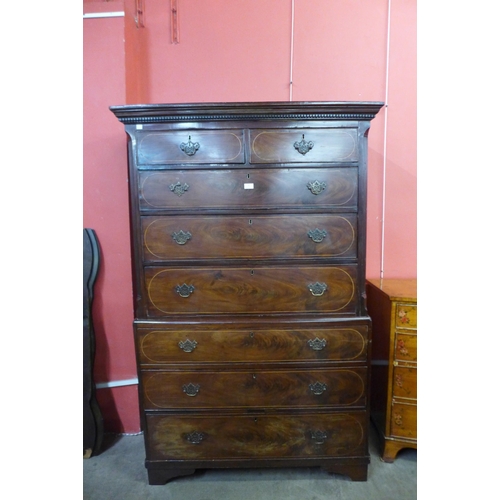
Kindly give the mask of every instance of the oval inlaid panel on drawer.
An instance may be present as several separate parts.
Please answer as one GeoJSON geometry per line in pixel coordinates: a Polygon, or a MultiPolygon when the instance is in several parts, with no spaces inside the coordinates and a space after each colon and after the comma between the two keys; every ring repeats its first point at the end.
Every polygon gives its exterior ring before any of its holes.
{"type": "Polygon", "coordinates": [[[265,407],[274,408],[332,406],[352,406],[365,404],[366,368],[347,369],[276,371],[257,371],[253,372],[227,371],[210,372],[204,371],[189,372],[185,371],[174,372],[142,371],[142,381],[145,398],[145,409],[191,409],[265,407]]]}
{"type": "Polygon", "coordinates": [[[318,168],[299,168],[301,169],[209,170],[198,170],[139,172],[139,201],[141,210],[170,209],[241,209],[278,208],[331,207],[357,210],[357,168],[322,169],[318,168]]]}
{"type": "Polygon", "coordinates": [[[208,216],[142,217],[142,225],[145,261],[157,261],[199,258],[206,259],[234,258],[257,259],[261,258],[320,257],[357,257],[356,231],[357,218],[355,214],[321,216],[313,215],[236,217],[232,216],[208,216]]]}
{"type": "Polygon", "coordinates": [[[417,307],[415,304],[397,303],[396,306],[396,327],[401,328],[417,328],[417,307]]]}
{"type": "Polygon", "coordinates": [[[148,165],[190,163],[244,163],[243,130],[212,130],[208,131],[198,130],[187,131],[166,131],[157,132],[153,131],[142,134],[137,138],[137,165],[148,165]]]}
{"type": "Polygon", "coordinates": [[[332,312],[354,313],[356,309],[356,282],[357,266],[346,266],[332,267],[309,266],[283,267],[227,268],[145,268],[145,276],[148,295],[148,312],[151,317],[173,314],[206,314],[271,313],[294,312],[299,313],[332,312]]]}
{"type": "Polygon", "coordinates": [[[395,347],[395,359],[402,362],[417,362],[417,336],[414,332],[410,333],[405,333],[399,330],[396,332],[395,347]]]}
{"type": "Polygon", "coordinates": [[[393,380],[393,396],[399,398],[406,398],[417,399],[417,369],[415,368],[397,366],[394,367],[393,380]]]}
{"type": "Polygon", "coordinates": [[[220,363],[229,360],[233,363],[255,363],[311,361],[324,360],[344,362],[349,361],[361,361],[366,359],[368,330],[368,326],[357,326],[352,328],[285,330],[208,331],[191,329],[184,331],[147,330],[138,329],[139,356],[141,364],[185,363],[189,364],[200,362],[220,363]]]}
{"type": "Polygon", "coordinates": [[[364,454],[364,431],[366,415],[363,411],[350,413],[327,413],[317,414],[244,416],[240,415],[196,416],[171,416],[150,414],[146,416],[149,440],[148,450],[151,460],[178,459],[208,460],[226,458],[242,459],[315,457],[360,456],[364,454]]]}
{"type": "Polygon", "coordinates": [[[274,163],[307,162],[314,163],[344,161],[357,161],[358,157],[357,138],[357,128],[315,129],[302,129],[284,129],[250,130],[250,140],[251,148],[250,163],[274,163]]]}

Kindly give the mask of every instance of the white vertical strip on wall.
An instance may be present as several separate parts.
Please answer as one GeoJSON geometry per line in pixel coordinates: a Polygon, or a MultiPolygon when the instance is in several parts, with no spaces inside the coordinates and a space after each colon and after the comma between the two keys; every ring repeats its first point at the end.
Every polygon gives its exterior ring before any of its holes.
{"type": "Polygon", "coordinates": [[[83,14],[83,18],[85,19],[96,18],[103,18],[120,17],[124,17],[125,14],[124,11],[118,11],[114,12],[109,12],[91,13],[83,14]]]}
{"type": "Polygon", "coordinates": [[[387,162],[386,158],[387,146],[387,134],[388,112],[388,100],[389,78],[390,45],[391,12],[391,0],[388,0],[387,34],[386,61],[385,93],[385,107],[384,126],[383,149],[383,176],[382,199],[381,244],[380,276],[383,280],[384,274],[385,242],[385,213],[386,191],[386,174],[387,162]]]}
{"type": "Polygon", "coordinates": [[[290,92],[289,97],[290,103],[293,99],[293,69],[294,47],[294,14],[295,0],[291,0],[291,40],[290,73],[290,81],[289,86],[290,92]]]}

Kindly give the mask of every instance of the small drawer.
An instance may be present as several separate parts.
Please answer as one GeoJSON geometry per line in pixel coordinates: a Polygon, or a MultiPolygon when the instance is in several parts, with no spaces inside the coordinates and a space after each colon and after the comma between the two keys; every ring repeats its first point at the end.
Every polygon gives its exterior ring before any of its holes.
{"type": "Polygon", "coordinates": [[[179,164],[224,164],[245,163],[243,130],[187,130],[185,131],[163,131],[159,132],[151,131],[138,134],[137,139],[137,165],[142,166],[149,166],[179,164]]]}
{"type": "Polygon", "coordinates": [[[137,327],[137,336],[139,361],[142,365],[172,363],[190,364],[195,363],[218,363],[230,361],[234,363],[291,363],[323,360],[341,362],[366,360],[368,337],[368,326],[363,325],[349,328],[278,330],[221,330],[213,331],[191,328],[187,330],[167,330],[137,327]]]}
{"type": "Polygon", "coordinates": [[[174,261],[188,259],[263,259],[274,258],[333,257],[352,258],[357,256],[357,216],[353,214],[323,216],[313,215],[298,216],[250,216],[246,217],[224,216],[207,216],[143,217],[141,221],[144,245],[143,249],[145,262],[174,261]]]}
{"type": "Polygon", "coordinates": [[[358,191],[357,168],[326,169],[316,168],[305,169],[299,169],[209,170],[144,171],[139,173],[139,202],[141,211],[162,210],[213,210],[236,209],[240,210],[271,209],[324,208],[339,209],[357,211],[358,191]]]}
{"type": "Polygon", "coordinates": [[[394,353],[394,357],[396,361],[401,362],[406,362],[417,363],[417,336],[414,332],[410,333],[405,333],[398,330],[396,333],[394,353]]]}
{"type": "Polygon", "coordinates": [[[414,368],[395,366],[393,373],[393,396],[396,398],[417,399],[417,369],[414,368]]]}
{"type": "Polygon", "coordinates": [[[312,314],[322,312],[354,314],[356,310],[357,299],[357,267],[345,265],[336,267],[304,266],[289,267],[221,268],[176,268],[146,267],[144,271],[146,280],[148,313],[150,317],[158,317],[175,314],[306,313],[312,314]]]}
{"type": "Polygon", "coordinates": [[[250,163],[301,163],[305,162],[314,163],[353,162],[358,161],[357,128],[340,128],[328,129],[300,128],[298,129],[256,129],[250,130],[250,144],[251,148],[250,163]]]}
{"type": "Polygon", "coordinates": [[[201,416],[170,416],[159,414],[147,414],[146,419],[147,433],[149,437],[146,453],[149,460],[198,460],[231,459],[342,457],[343,456],[362,456],[366,454],[365,445],[365,435],[366,416],[364,412],[284,415],[261,415],[257,416],[239,415],[201,416]]]}
{"type": "Polygon", "coordinates": [[[417,328],[417,305],[413,304],[401,303],[396,303],[396,316],[395,320],[397,328],[417,328]]]}
{"type": "Polygon", "coordinates": [[[278,409],[293,407],[301,408],[323,406],[363,406],[366,402],[365,392],[366,388],[366,368],[348,369],[276,371],[261,371],[245,372],[224,370],[215,372],[205,371],[185,371],[171,372],[141,371],[145,409],[187,409],[197,410],[215,408],[243,408],[259,406],[278,409]]]}
{"type": "Polygon", "coordinates": [[[395,437],[399,437],[411,439],[417,439],[417,404],[407,404],[393,403],[391,411],[391,435],[395,437]]]}

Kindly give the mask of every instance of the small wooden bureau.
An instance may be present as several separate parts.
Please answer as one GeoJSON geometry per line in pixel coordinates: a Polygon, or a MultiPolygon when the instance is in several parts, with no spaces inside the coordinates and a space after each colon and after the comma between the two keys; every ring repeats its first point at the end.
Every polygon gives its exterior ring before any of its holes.
{"type": "Polygon", "coordinates": [[[402,280],[384,279],[382,280],[367,280],[367,307],[373,323],[371,398],[371,417],[381,437],[382,443],[382,461],[393,462],[398,452],[404,448],[417,448],[417,280],[402,280]]]}
{"type": "Polygon", "coordinates": [[[146,464],[150,484],[162,484],[172,478],[206,468],[321,466],[331,473],[347,474],[354,480],[367,480],[369,416],[368,412],[371,323],[365,306],[367,139],[370,123],[383,103],[290,103],[282,102],[112,106],[111,111],[124,123],[128,138],[135,316],[134,326],[138,368],[141,417],[146,449],[146,464]]]}

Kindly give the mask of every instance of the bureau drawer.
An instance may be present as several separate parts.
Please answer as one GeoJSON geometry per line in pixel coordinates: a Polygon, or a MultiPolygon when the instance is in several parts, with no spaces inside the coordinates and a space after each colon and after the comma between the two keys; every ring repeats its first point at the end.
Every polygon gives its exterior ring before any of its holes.
{"type": "Polygon", "coordinates": [[[205,371],[185,371],[173,372],[141,371],[145,409],[180,409],[239,408],[263,407],[276,408],[330,406],[359,406],[365,404],[366,368],[350,369],[276,371],[256,371],[248,372],[223,370],[215,372],[205,371]]]}
{"type": "Polygon", "coordinates": [[[293,169],[185,170],[145,172],[139,172],[139,203],[142,211],[164,209],[172,210],[193,209],[199,210],[236,209],[240,210],[278,208],[330,207],[357,210],[357,168],[322,169],[318,168],[293,169]]]}
{"type": "Polygon", "coordinates": [[[417,399],[417,369],[414,368],[395,366],[393,374],[393,396],[399,398],[406,398],[417,399]]]}
{"type": "Polygon", "coordinates": [[[316,163],[325,162],[358,161],[357,134],[357,128],[342,128],[324,129],[298,128],[296,129],[256,129],[250,130],[250,143],[251,147],[250,158],[250,163],[284,163],[307,162],[316,163]]]}
{"type": "Polygon", "coordinates": [[[215,130],[151,131],[138,134],[137,139],[137,165],[179,164],[186,163],[191,164],[208,163],[241,163],[245,162],[243,130],[215,130]]]}
{"type": "Polygon", "coordinates": [[[392,403],[391,420],[391,436],[400,437],[413,439],[417,439],[417,404],[408,404],[392,403]]]}
{"type": "Polygon", "coordinates": [[[137,341],[140,364],[183,363],[187,364],[198,363],[218,363],[230,361],[234,363],[249,363],[256,362],[263,363],[309,361],[324,360],[341,362],[366,360],[368,339],[368,326],[357,326],[352,328],[308,329],[286,330],[244,330],[228,331],[222,330],[212,331],[191,329],[169,331],[158,329],[137,328],[137,341]]]}
{"type": "Polygon", "coordinates": [[[343,413],[260,416],[227,415],[206,417],[196,416],[182,416],[146,415],[146,421],[148,437],[147,454],[149,460],[187,460],[236,459],[318,457],[329,457],[353,455],[360,456],[366,454],[365,445],[366,434],[365,429],[366,414],[362,412],[343,413]]]}
{"type": "Polygon", "coordinates": [[[396,316],[395,320],[397,328],[417,328],[417,306],[414,304],[400,303],[396,303],[396,316]]]}
{"type": "Polygon", "coordinates": [[[398,330],[396,334],[394,357],[396,361],[401,362],[408,362],[417,363],[417,336],[414,331],[411,334],[402,332],[398,330]]]}
{"type": "Polygon", "coordinates": [[[357,266],[345,266],[334,267],[317,266],[234,268],[172,268],[146,267],[144,271],[147,291],[147,305],[149,316],[156,317],[171,314],[200,314],[277,313],[303,313],[332,312],[352,313],[356,312],[357,266]]]}
{"type": "Polygon", "coordinates": [[[208,216],[143,217],[141,221],[142,225],[144,259],[148,262],[189,259],[223,259],[240,258],[245,259],[305,257],[335,257],[352,258],[357,256],[357,216],[353,214],[323,216],[313,215],[236,217],[232,216],[208,216]]]}

